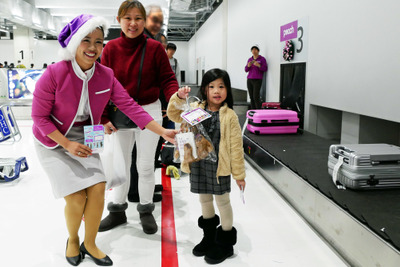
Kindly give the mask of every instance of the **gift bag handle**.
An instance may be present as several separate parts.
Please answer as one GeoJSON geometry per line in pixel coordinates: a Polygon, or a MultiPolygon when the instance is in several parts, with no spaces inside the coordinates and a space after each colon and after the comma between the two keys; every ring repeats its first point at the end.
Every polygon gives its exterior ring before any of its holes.
{"type": "Polygon", "coordinates": [[[190,106],[189,101],[190,98],[194,98],[198,101],[201,102],[201,101],[198,97],[194,96],[188,96],[190,97],[186,97],[186,109],[189,110],[190,110],[190,106]]]}

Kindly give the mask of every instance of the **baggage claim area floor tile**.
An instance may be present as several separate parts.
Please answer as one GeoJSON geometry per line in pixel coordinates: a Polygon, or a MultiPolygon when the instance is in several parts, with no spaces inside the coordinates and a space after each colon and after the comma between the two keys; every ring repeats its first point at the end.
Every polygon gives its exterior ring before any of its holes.
{"type": "MultiPolygon", "coordinates": [[[[68,237],[64,217],[64,207],[65,203],[63,199],[54,199],[49,182],[41,167],[35,152],[31,128],[32,121],[19,119],[18,124],[22,134],[22,140],[11,145],[0,143],[0,158],[13,158],[26,157],[29,169],[21,174],[16,181],[8,183],[0,183],[0,265],[5,267],[22,266],[46,267],[51,266],[70,266],[65,259],[65,243],[68,237]]],[[[236,183],[232,180],[231,202],[234,216],[234,225],[238,232],[237,243],[234,247],[234,255],[217,266],[241,267],[276,266],[348,266],[341,258],[292,208],[269,184],[263,177],[246,162],[246,188],[243,201],[236,183]]],[[[189,175],[183,174],[179,180],[162,175],[162,169],[156,169],[156,183],[163,183],[166,188],[163,193],[164,199],[162,203],[156,203],[154,215],[159,228],[155,235],[146,235],[142,230],[135,203],[130,203],[127,211],[128,223],[106,232],[98,233],[97,244],[113,261],[115,266],[141,266],[154,267],[161,266],[170,267],[209,266],[202,257],[192,256],[192,248],[202,239],[202,232],[197,225],[197,220],[201,213],[201,208],[197,195],[190,192],[189,175]]],[[[97,266],[87,256],[79,266],[97,266]]],[[[82,242],[84,234],[84,221],[79,233],[82,242]]],[[[105,207],[103,217],[109,213],[105,207]]]]}

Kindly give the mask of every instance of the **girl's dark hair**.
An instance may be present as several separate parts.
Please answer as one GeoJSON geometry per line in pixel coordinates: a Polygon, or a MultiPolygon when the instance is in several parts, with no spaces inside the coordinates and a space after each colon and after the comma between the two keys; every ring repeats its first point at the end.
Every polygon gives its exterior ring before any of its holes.
{"type": "Polygon", "coordinates": [[[229,75],[226,71],[221,69],[216,68],[208,71],[204,74],[199,92],[198,93],[198,97],[202,99],[203,100],[207,100],[207,93],[208,85],[213,81],[221,77],[225,85],[227,92],[227,96],[225,100],[222,104],[227,103],[228,107],[232,109],[233,109],[233,98],[230,79],[229,75]]]}
{"type": "Polygon", "coordinates": [[[127,13],[129,9],[134,8],[138,8],[145,21],[146,21],[146,11],[142,4],[138,1],[132,0],[127,0],[123,2],[122,2],[119,8],[118,13],[118,17],[121,18],[127,13]]]}

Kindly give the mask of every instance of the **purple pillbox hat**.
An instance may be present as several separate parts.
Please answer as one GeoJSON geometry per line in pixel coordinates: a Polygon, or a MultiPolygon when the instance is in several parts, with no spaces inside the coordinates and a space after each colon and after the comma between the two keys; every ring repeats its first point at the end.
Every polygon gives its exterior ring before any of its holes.
{"type": "Polygon", "coordinates": [[[106,37],[108,32],[109,25],[107,21],[102,17],[96,17],[92,15],[88,14],[82,14],[77,16],[62,29],[58,37],[58,40],[62,48],[61,47],[60,55],[63,60],[72,60],[75,56],[77,47],[78,47],[81,41],[85,36],[94,31],[97,27],[102,27],[104,32],[104,37],[106,37]]]}

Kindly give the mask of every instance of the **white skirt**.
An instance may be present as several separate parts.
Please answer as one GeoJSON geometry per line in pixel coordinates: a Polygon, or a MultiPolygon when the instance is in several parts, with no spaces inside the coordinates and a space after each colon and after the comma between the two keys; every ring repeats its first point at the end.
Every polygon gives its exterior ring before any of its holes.
{"type": "MultiPolygon", "coordinates": [[[[106,181],[99,155],[95,154],[87,158],[83,158],[72,155],[62,147],[60,146],[54,149],[49,149],[40,144],[39,141],[35,140],[35,146],[37,155],[42,166],[50,181],[55,198],[61,198],[89,187],[101,182],[106,182],[106,181]]],[[[84,135],[83,126],[78,127],[72,127],[67,136],[66,136],[69,140],[78,142],[84,144],[84,135]]]]}

